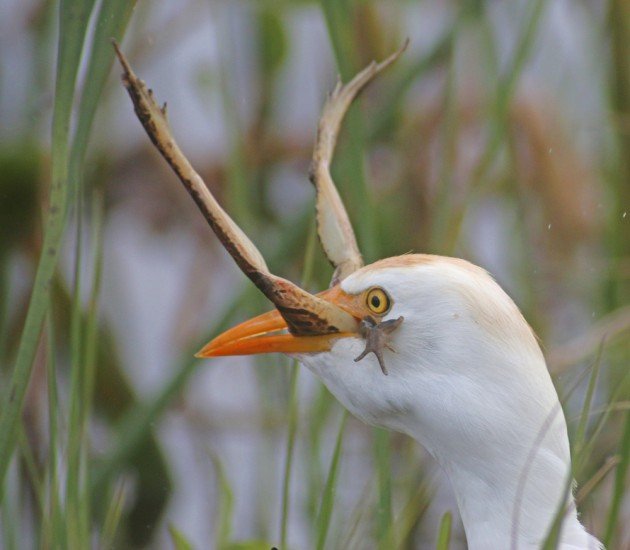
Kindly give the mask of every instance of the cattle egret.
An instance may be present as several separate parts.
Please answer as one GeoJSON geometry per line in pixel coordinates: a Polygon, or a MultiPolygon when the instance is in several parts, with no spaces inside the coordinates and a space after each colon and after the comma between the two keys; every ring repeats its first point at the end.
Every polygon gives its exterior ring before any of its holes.
{"type": "Polygon", "coordinates": [[[372,63],[346,85],[338,84],[323,108],[310,176],[317,192],[317,219],[319,236],[327,256],[335,268],[331,288],[314,296],[291,282],[270,273],[259,251],[221,208],[179,148],[169,130],[166,114],[114,44],[124,70],[123,79],[139,118],[150,137],[185,186],[237,265],[277,308],[231,329],[214,339],[199,352],[200,357],[281,352],[295,357],[315,374],[347,409],[364,422],[407,434],[425,447],[447,474],[453,487],[471,550],[541,548],[559,511],[565,510],[558,547],[565,550],[602,548],[601,543],[587,533],[578,518],[571,490],[571,458],[565,418],[537,339],[515,304],[486,271],[461,259],[420,254],[401,255],[364,266],[347,213],[332,180],[329,170],[342,118],[357,94],[380,72],[396,60],[402,49],[381,63],[372,63]]]}

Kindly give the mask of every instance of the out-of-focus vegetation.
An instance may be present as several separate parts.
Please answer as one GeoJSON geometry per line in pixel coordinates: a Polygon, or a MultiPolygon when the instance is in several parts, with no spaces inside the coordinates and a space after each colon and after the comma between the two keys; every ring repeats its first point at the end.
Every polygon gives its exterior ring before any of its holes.
{"type": "Polygon", "coordinates": [[[112,66],[111,37],[117,37],[137,70],[169,104],[175,135],[194,136],[200,126],[214,127],[210,142],[184,140],[200,173],[265,254],[273,270],[315,289],[326,288],[332,271],[315,244],[312,201],[306,177],[318,110],[338,71],[345,80],[373,59],[382,59],[410,37],[409,51],[366,92],[347,117],[333,169],[367,261],[412,250],[464,257],[491,270],[519,304],[541,339],[569,420],[582,520],[613,549],[629,545],[627,488],[630,459],[630,87],[630,5],[623,0],[592,3],[456,1],[440,2],[193,0],[175,3],[120,0],[31,1],[0,6],[0,374],[0,543],[4,548],[173,547],[262,548],[410,548],[425,544],[456,548],[464,540],[455,509],[427,455],[406,437],[369,429],[345,414],[324,388],[281,357],[202,363],[191,358],[204,341],[232,323],[269,307],[227,260],[190,201],[141,132],[112,66]],[[161,309],[145,309],[134,293],[156,304],[169,288],[172,301],[161,309]],[[194,66],[184,60],[205,47],[213,53],[194,66]],[[158,374],[146,358],[159,358],[165,367],[158,374]]]}

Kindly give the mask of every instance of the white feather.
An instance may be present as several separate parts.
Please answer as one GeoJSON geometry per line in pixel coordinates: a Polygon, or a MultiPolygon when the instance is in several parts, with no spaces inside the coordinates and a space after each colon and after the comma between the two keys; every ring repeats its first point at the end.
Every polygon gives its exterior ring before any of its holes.
{"type": "Polygon", "coordinates": [[[352,295],[378,285],[390,294],[394,304],[386,319],[404,316],[404,322],[392,335],[391,345],[397,352],[384,351],[389,375],[384,376],[373,354],[356,364],[353,360],[365,346],[360,338],[340,338],[330,352],[299,356],[301,362],[318,375],[341,403],[357,417],[368,423],[411,435],[431,453],[451,479],[471,550],[540,548],[563,499],[569,507],[563,523],[560,549],[601,549],[601,544],[584,530],[579,522],[567,484],[571,471],[566,422],[542,354],[534,334],[510,298],[485,271],[461,260],[431,256],[416,256],[401,262],[385,261],[360,269],[342,282],[342,289],[352,295]]]}

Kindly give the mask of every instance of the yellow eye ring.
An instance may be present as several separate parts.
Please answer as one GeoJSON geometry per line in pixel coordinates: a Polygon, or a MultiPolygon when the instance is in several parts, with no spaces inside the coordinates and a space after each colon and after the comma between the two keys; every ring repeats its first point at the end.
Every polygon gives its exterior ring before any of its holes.
{"type": "Polygon", "coordinates": [[[371,312],[378,315],[384,315],[391,309],[391,300],[386,292],[381,288],[375,287],[368,290],[366,294],[366,305],[371,312]]]}

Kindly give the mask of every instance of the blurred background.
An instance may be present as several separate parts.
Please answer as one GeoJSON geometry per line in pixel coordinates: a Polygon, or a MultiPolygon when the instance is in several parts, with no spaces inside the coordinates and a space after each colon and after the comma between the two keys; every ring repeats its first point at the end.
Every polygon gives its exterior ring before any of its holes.
{"type": "Polygon", "coordinates": [[[405,436],[373,430],[348,415],[313,376],[281,356],[193,360],[193,353],[222,329],[270,308],[222,249],[190,199],[144,134],[113,65],[110,37],[117,37],[135,70],[167,105],[174,135],[217,198],[260,248],[273,271],[317,291],[327,287],[332,273],[314,234],[314,193],[307,176],[319,111],[339,73],[345,81],[372,59],[383,59],[409,38],[408,51],[365,92],[345,121],[333,170],[367,262],[411,251],[461,256],[489,270],[519,305],[540,338],[569,422],[582,520],[610,548],[630,547],[630,502],[625,491],[630,454],[630,305],[630,5],[623,0],[446,1],[296,0],[142,0],[1,0],[0,5],[0,417],[0,545],[4,548],[428,548],[465,548],[465,538],[448,483],[425,452],[405,436]]]}

